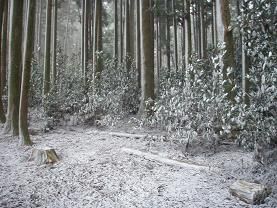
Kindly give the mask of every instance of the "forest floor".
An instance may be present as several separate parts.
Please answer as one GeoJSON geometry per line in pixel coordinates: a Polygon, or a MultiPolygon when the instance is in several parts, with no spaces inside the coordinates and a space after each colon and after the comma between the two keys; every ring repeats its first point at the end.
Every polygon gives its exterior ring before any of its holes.
{"type": "MultiPolygon", "coordinates": [[[[126,132],[126,127],[107,128],[85,127],[61,127],[47,133],[37,132],[32,137],[36,147],[47,146],[55,149],[61,160],[56,164],[39,166],[29,159],[32,150],[28,147],[19,147],[17,138],[0,135],[0,208],[24,207],[28,208],[37,207],[60,208],[124,207],[128,208],[135,207],[152,207],[214,208],[221,207],[227,208],[242,207],[277,207],[277,181],[276,177],[277,169],[277,163],[268,168],[258,167],[252,161],[252,153],[246,152],[235,147],[228,146],[222,149],[217,154],[192,156],[184,156],[177,144],[145,138],[129,138],[110,135],[113,131],[126,132]],[[273,187],[273,192],[265,201],[264,205],[250,206],[230,195],[228,191],[229,186],[238,179],[244,179],[250,181],[258,181],[262,183],[269,184],[273,187]],[[125,149],[144,152],[148,154],[178,162],[170,164],[128,152],[125,149]],[[202,165],[200,166],[188,165],[192,163],[202,165]]],[[[133,129],[128,128],[131,132],[149,134],[158,134],[159,132],[149,132],[143,129],[133,129]]],[[[4,126],[0,126],[1,131],[4,126]]]]}

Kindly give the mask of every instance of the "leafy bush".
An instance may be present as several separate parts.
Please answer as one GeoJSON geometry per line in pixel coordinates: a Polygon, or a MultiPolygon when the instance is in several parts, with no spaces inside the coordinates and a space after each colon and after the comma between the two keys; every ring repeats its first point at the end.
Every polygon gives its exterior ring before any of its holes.
{"type": "Polygon", "coordinates": [[[277,13],[276,6],[276,1],[266,0],[262,1],[251,0],[245,1],[245,5],[242,9],[243,15],[239,17],[241,28],[245,35],[245,44],[250,60],[250,71],[248,76],[251,84],[250,103],[251,103],[249,107],[243,109],[243,130],[240,135],[239,140],[244,147],[253,148],[257,144],[265,148],[269,146],[274,148],[277,144],[277,124],[276,120],[277,114],[277,92],[276,88],[277,84],[277,55],[276,57],[277,45],[276,39],[277,33],[277,19],[275,18],[277,13]]]}
{"type": "Polygon", "coordinates": [[[225,136],[230,135],[235,122],[233,118],[236,112],[236,108],[229,103],[223,88],[223,77],[221,63],[223,55],[223,49],[220,54],[211,56],[214,58],[204,60],[200,60],[193,57],[192,63],[183,76],[181,72],[164,77],[161,81],[161,88],[160,93],[154,107],[154,115],[151,119],[151,124],[160,127],[164,128],[171,134],[177,136],[179,141],[187,140],[196,136],[210,141],[213,143],[220,137],[225,138],[225,136]]]}
{"type": "Polygon", "coordinates": [[[130,69],[126,70],[125,63],[121,64],[116,64],[116,60],[107,60],[104,67],[99,80],[96,80],[95,83],[91,83],[88,95],[89,97],[89,102],[81,109],[84,114],[92,113],[92,115],[98,117],[99,115],[106,116],[105,123],[109,122],[107,121],[113,122],[130,114],[134,114],[138,111],[139,101],[139,91],[138,87],[137,70],[133,67],[130,69]]]}

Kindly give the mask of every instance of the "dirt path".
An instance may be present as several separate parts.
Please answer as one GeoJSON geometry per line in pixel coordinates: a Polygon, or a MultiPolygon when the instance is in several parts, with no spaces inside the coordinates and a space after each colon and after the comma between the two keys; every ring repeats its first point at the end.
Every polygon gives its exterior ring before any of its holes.
{"type": "MultiPolygon", "coordinates": [[[[158,151],[166,157],[171,157],[176,153],[175,149],[168,144],[164,144],[157,142],[151,147],[146,139],[125,138],[112,136],[106,132],[89,129],[76,128],[70,131],[57,130],[50,133],[33,136],[33,139],[37,146],[49,146],[55,148],[61,158],[60,162],[54,165],[37,166],[32,162],[27,160],[32,151],[27,148],[19,147],[16,138],[0,136],[0,207],[42,207],[57,208],[112,207],[124,207],[128,208],[135,207],[184,207],[189,208],[212,207],[248,207],[247,205],[234,199],[228,192],[228,187],[235,179],[231,177],[229,178],[219,170],[216,172],[205,170],[167,165],[159,162],[149,160],[139,156],[122,152],[120,148],[130,148],[142,151],[158,151]]],[[[202,159],[204,164],[214,166],[216,162],[202,159]]],[[[226,168],[229,163],[225,163],[226,168]]],[[[223,164],[220,168],[224,168],[223,164]]]]}

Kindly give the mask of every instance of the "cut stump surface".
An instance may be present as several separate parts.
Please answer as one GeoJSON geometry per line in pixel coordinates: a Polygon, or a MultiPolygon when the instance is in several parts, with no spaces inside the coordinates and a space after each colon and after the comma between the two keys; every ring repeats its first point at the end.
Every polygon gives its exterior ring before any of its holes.
{"type": "Polygon", "coordinates": [[[237,197],[241,200],[249,204],[259,204],[263,203],[265,198],[271,193],[271,189],[268,187],[267,186],[256,183],[251,183],[241,180],[239,180],[237,181],[231,185],[229,190],[232,195],[237,197]]]}
{"type": "Polygon", "coordinates": [[[47,164],[51,163],[55,163],[55,162],[59,161],[59,157],[57,155],[55,150],[51,148],[46,147],[44,148],[39,148],[33,149],[32,153],[30,157],[30,160],[34,160],[37,165],[47,164]]]}

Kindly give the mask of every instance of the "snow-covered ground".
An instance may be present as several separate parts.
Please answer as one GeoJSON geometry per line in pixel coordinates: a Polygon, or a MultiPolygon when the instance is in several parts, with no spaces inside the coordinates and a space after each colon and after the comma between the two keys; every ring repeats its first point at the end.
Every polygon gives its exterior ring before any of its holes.
{"type": "MultiPolygon", "coordinates": [[[[240,150],[224,151],[211,156],[197,156],[189,159],[210,168],[205,169],[179,166],[173,164],[169,165],[165,163],[134,154],[122,151],[122,147],[159,155],[163,158],[176,159],[185,163],[186,159],[176,145],[159,141],[149,141],[149,139],[138,139],[112,136],[107,129],[105,131],[93,128],[75,127],[74,128],[60,129],[47,133],[42,133],[32,136],[35,146],[47,146],[55,149],[61,160],[57,164],[38,166],[28,160],[31,153],[31,148],[20,147],[16,138],[0,136],[0,208],[24,207],[29,208],[36,207],[65,208],[124,207],[128,208],[135,207],[156,207],[211,208],[251,207],[238,200],[229,194],[228,189],[229,185],[239,178],[251,178],[245,171],[251,169],[252,163],[251,153],[246,153],[240,150]]],[[[276,179],[274,193],[266,200],[265,204],[257,207],[277,207],[276,200],[276,179]]]]}

